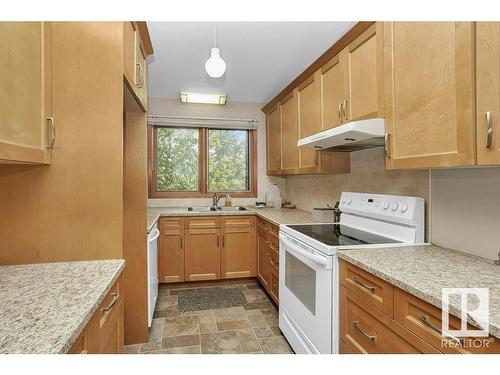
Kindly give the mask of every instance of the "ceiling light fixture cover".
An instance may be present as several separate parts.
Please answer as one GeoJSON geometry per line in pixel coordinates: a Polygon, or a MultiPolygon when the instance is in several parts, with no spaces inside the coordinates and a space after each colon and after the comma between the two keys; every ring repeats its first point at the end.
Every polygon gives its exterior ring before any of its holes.
{"type": "Polygon", "coordinates": [[[181,92],[179,96],[182,103],[187,103],[208,104],[225,105],[227,100],[226,95],[222,94],[209,94],[193,93],[181,92]]]}
{"type": "Polygon", "coordinates": [[[215,47],[211,48],[210,57],[205,64],[205,68],[208,75],[213,78],[219,78],[223,76],[225,72],[226,68],[226,63],[221,57],[219,48],[217,48],[216,39],[216,27],[214,30],[214,46],[215,47]]]}

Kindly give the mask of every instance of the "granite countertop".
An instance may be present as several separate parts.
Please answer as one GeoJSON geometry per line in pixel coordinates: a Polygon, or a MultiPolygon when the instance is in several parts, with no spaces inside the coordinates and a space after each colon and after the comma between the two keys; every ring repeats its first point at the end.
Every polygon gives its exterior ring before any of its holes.
{"type": "Polygon", "coordinates": [[[212,216],[216,215],[220,216],[239,215],[255,215],[267,220],[277,225],[290,224],[311,223],[315,222],[310,212],[298,209],[289,209],[261,208],[255,208],[247,206],[245,211],[221,211],[197,212],[187,211],[187,207],[157,208],[148,208],[148,232],[151,230],[161,216],[212,216]]]}
{"type": "Polygon", "coordinates": [[[124,268],[125,260],[109,260],[67,262],[4,266],[0,267],[0,353],[66,353],[76,340],[124,268]]]}
{"type": "MultiPolygon", "coordinates": [[[[435,306],[441,308],[441,298],[442,288],[489,288],[489,331],[491,335],[500,339],[500,266],[496,265],[492,261],[452,250],[442,248],[432,245],[419,245],[417,246],[339,250],[339,258],[343,259],[418,297],[435,306]]],[[[461,309],[459,298],[450,300],[450,313],[460,318],[461,309]]],[[[473,319],[469,316],[469,323],[477,326],[473,319]]]]}

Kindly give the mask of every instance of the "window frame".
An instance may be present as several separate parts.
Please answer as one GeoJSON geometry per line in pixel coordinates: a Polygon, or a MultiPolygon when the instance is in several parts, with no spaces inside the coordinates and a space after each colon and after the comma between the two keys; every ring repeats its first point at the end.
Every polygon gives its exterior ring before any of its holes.
{"type": "Polygon", "coordinates": [[[249,153],[248,157],[249,163],[249,184],[250,190],[236,192],[226,191],[208,192],[208,129],[227,130],[234,130],[232,129],[223,129],[215,127],[205,128],[203,127],[197,128],[199,132],[199,142],[198,191],[158,191],[157,186],[156,172],[157,152],[157,129],[162,128],[183,128],[179,127],[152,125],[148,125],[148,195],[150,199],[179,198],[209,198],[215,194],[228,194],[232,197],[249,198],[257,198],[257,165],[258,161],[257,156],[257,129],[248,129],[249,153]]]}

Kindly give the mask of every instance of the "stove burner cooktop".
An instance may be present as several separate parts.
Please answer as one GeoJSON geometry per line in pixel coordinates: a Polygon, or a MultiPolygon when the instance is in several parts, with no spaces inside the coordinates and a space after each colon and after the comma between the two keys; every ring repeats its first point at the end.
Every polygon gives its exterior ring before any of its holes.
{"type": "Polygon", "coordinates": [[[401,242],[396,240],[371,233],[340,224],[310,224],[304,225],[288,225],[288,227],[327,245],[330,246],[358,245],[375,244],[396,243],[401,242]]]}

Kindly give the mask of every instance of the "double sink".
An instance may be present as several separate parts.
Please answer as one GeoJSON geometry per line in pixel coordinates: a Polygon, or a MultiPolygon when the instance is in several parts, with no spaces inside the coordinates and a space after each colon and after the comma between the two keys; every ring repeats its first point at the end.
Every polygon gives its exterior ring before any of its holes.
{"type": "Polygon", "coordinates": [[[189,207],[188,206],[187,211],[194,212],[205,212],[226,211],[232,211],[230,212],[237,211],[246,211],[248,210],[244,207],[240,206],[222,207],[204,206],[197,206],[193,207],[189,207]]]}

